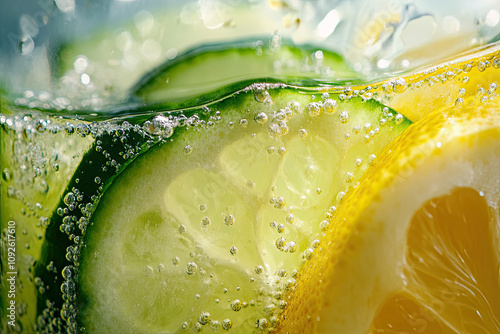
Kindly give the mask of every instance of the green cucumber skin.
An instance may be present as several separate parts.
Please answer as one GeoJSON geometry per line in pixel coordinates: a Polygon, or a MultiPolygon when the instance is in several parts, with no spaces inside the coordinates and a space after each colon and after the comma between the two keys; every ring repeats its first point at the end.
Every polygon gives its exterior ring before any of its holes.
{"type": "Polygon", "coordinates": [[[325,85],[350,85],[359,80],[357,74],[346,66],[341,56],[335,53],[326,50],[322,51],[324,65],[328,66],[341,74],[333,80],[320,78],[318,74],[294,70],[280,74],[273,73],[272,66],[273,61],[277,60],[286,55],[286,59],[301,61],[320,49],[309,45],[303,45],[299,48],[288,41],[284,41],[274,50],[270,50],[271,41],[267,38],[263,38],[262,53],[261,57],[256,55],[256,38],[245,41],[206,45],[192,49],[169,61],[143,76],[130,92],[130,102],[140,101],[148,106],[160,107],[171,106],[194,106],[218,99],[227,94],[246,87],[257,81],[263,83],[282,83],[304,87],[311,87],[325,85]],[[217,80],[217,72],[214,76],[216,81],[228,80],[228,84],[223,84],[215,89],[202,92],[195,97],[184,97],[174,96],[158,100],[149,98],[148,94],[153,91],[166,89],[165,81],[170,75],[177,76],[183,72],[182,67],[191,65],[195,70],[198,66],[203,69],[203,63],[207,61],[212,62],[214,58],[224,61],[224,57],[228,57],[227,61],[232,62],[233,59],[245,59],[251,63],[247,66],[260,68],[266,73],[257,75],[251,72],[244,74],[253,78],[241,78],[237,80],[222,76],[217,80]]]}
{"type": "MultiPolygon", "coordinates": [[[[85,204],[90,203],[96,207],[100,195],[110,186],[112,182],[139,154],[148,150],[152,144],[152,139],[145,135],[143,131],[135,127],[131,127],[119,137],[127,139],[123,142],[114,134],[106,134],[98,138],[83,158],[67,187],[58,207],[67,209],[69,213],[61,215],[54,211],[50,220],[51,222],[46,231],[44,244],[40,258],[35,265],[34,276],[40,278],[47,288],[43,294],[38,291],[37,314],[42,315],[47,308],[47,300],[53,303],[52,309],[57,313],[61,311],[64,303],[61,288],[66,279],[62,276],[62,269],[69,266],[78,268],[78,259],[69,259],[62,254],[67,254],[69,247],[81,247],[83,242],[76,243],[70,239],[68,235],[60,230],[64,217],[74,217],[71,222],[75,224],[83,217],[88,219],[92,212],[85,209],[85,204]],[[64,200],[68,193],[74,193],[75,189],[79,190],[81,197],[76,200],[74,210],[69,210],[64,200]],[[129,143],[136,143],[137,153],[127,159],[118,153],[129,149],[129,143]],[[110,159],[104,155],[107,151],[117,163],[117,167],[110,166],[110,159]],[[49,271],[47,267],[51,261],[57,269],[57,273],[49,271]],[[103,181],[99,184],[93,181],[97,176],[103,181]],[[97,146],[102,146],[100,152],[95,151],[97,146]],[[102,145],[97,145],[98,140],[102,141],[102,145]],[[108,167],[106,171],[102,171],[103,167],[108,167]]],[[[42,333],[63,332],[78,332],[74,319],[69,319],[66,324],[74,324],[66,328],[64,324],[59,328],[55,328],[48,323],[38,323],[38,331],[42,333]]],[[[72,235],[82,238],[82,231],[75,225],[72,235]]],[[[66,277],[74,283],[78,282],[71,277],[66,277]]],[[[74,269],[72,275],[76,275],[74,269]]]]}

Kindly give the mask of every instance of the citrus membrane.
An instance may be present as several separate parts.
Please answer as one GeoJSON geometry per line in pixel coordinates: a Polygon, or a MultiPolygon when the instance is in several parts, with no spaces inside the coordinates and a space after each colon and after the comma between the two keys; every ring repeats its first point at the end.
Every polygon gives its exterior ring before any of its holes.
{"type": "MultiPolygon", "coordinates": [[[[355,186],[360,177],[384,146],[398,136],[411,122],[375,101],[353,97],[343,102],[327,95],[318,96],[281,85],[279,90],[263,85],[254,85],[249,89],[212,105],[183,114],[159,115],[144,124],[143,130],[153,134],[158,129],[169,129],[163,140],[138,157],[107,187],[83,234],[84,241],[75,260],[78,284],[79,323],[89,333],[107,331],[138,332],[176,332],[186,328],[206,331],[231,328],[237,332],[273,328],[278,313],[287,305],[282,295],[293,288],[301,263],[315,252],[319,238],[329,227],[329,218],[346,190],[355,186]]],[[[88,161],[103,154],[96,146],[87,153],[88,161]]],[[[100,138],[101,143],[117,140],[113,135],[100,138]]],[[[71,277],[64,282],[72,287],[76,278],[71,277]]],[[[73,203],[77,208],[83,204],[78,202],[73,203]]],[[[97,169],[94,163],[87,168],[97,169]]]]}
{"type": "Polygon", "coordinates": [[[500,119],[498,99],[475,107],[450,107],[435,112],[423,118],[386,148],[373,167],[361,178],[359,186],[347,194],[332,220],[332,227],[326,234],[312,260],[306,264],[294,291],[288,295],[289,303],[278,326],[278,333],[307,332],[312,333],[494,333],[500,330],[500,308],[498,296],[500,289],[499,265],[500,253],[498,236],[500,232],[498,171],[500,167],[500,119]]]}

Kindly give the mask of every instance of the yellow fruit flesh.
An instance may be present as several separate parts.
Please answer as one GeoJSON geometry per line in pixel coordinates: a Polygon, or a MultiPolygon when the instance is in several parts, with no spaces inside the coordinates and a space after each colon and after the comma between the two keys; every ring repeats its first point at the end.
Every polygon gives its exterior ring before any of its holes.
{"type": "Polygon", "coordinates": [[[500,250],[498,238],[500,229],[498,212],[500,156],[500,117],[497,102],[479,107],[449,109],[433,113],[414,125],[385,150],[373,168],[368,170],[358,187],[346,195],[332,222],[333,229],[327,233],[313,259],[306,263],[294,291],[286,296],[288,305],[278,326],[278,333],[441,333],[499,333],[500,250]]]}
{"type": "Polygon", "coordinates": [[[500,282],[498,278],[498,259],[493,246],[492,223],[496,214],[487,204],[485,199],[473,188],[456,188],[451,194],[430,200],[416,212],[411,221],[407,236],[406,267],[404,271],[405,288],[386,298],[373,321],[370,333],[491,333],[500,331],[500,282]]]}

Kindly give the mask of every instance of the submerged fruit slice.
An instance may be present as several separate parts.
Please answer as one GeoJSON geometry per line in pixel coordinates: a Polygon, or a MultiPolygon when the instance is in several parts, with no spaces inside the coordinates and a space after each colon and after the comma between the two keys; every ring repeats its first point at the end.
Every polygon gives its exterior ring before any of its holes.
{"type": "Polygon", "coordinates": [[[434,110],[451,105],[475,105],[480,106],[482,102],[496,97],[500,76],[500,43],[493,44],[470,51],[461,55],[452,60],[442,62],[435,66],[427,67],[421,71],[404,76],[396,80],[390,80],[382,84],[385,96],[382,101],[415,122],[434,110]]]}
{"type": "Polygon", "coordinates": [[[497,101],[478,108],[454,108],[428,115],[388,146],[373,168],[363,176],[360,185],[346,196],[333,221],[335,225],[320,243],[321,250],[305,267],[279,326],[278,332],[339,333],[494,333],[500,332],[500,243],[499,186],[500,154],[500,106],[497,101]]]}
{"type": "Polygon", "coordinates": [[[210,45],[193,49],[179,57],[168,61],[162,66],[144,77],[132,90],[132,95],[147,103],[173,103],[193,99],[191,103],[196,105],[223,96],[228,92],[243,88],[253,81],[283,82],[305,86],[308,82],[312,85],[317,85],[322,81],[332,83],[355,79],[358,75],[346,66],[341,56],[335,53],[316,48],[303,46],[299,48],[282,42],[265,39],[265,40],[210,45]]]}
{"type": "Polygon", "coordinates": [[[278,314],[287,302],[281,297],[292,289],[302,262],[311,256],[323,231],[328,228],[328,219],[344,192],[355,186],[373,158],[409,125],[408,120],[388,115],[395,112],[375,102],[353,97],[345,103],[323,93],[321,99],[309,93],[282,86],[278,89],[266,89],[260,84],[188,115],[159,115],[144,125],[149,132],[155,124],[177,124],[171,136],[136,159],[108,187],[90,221],[78,259],[78,293],[79,321],[87,332],[176,332],[186,328],[206,331],[231,328],[236,332],[252,332],[255,327],[272,329],[278,314]],[[381,118],[388,120],[378,125],[381,118]]]}

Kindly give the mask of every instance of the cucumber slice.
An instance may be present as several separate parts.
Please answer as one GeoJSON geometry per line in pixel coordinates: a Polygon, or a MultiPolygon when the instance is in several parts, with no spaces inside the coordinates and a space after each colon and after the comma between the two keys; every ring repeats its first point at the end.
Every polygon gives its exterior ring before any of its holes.
{"type": "Polygon", "coordinates": [[[315,86],[322,82],[333,83],[344,83],[348,80],[353,80],[357,78],[357,74],[346,66],[341,56],[335,53],[308,46],[297,47],[269,39],[250,41],[235,43],[234,42],[215,45],[208,45],[190,50],[181,56],[167,62],[141,79],[136,87],[132,89],[132,95],[139,98],[146,103],[166,103],[170,105],[188,100],[190,105],[199,105],[226,95],[233,89],[242,89],[252,81],[269,82],[284,82],[290,84],[310,85],[315,86]]]}
{"type": "Polygon", "coordinates": [[[45,293],[39,295],[39,332],[77,332],[172,333],[187,328],[205,332],[221,329],[242,333],[273,327],[277,315],[286,304],[281,295],[293,286],[303,261],[309,257],[323,231],[329,228],[332,205],[338,205],[343,193],[354,186],[375,155],[411,123],[375,101],[354,97],[345,101],[281,85],[274,87],[256,85],[203,108],[159,115],[145,122],[131,119],[119,127],[104,131],[84,157],[47,229],[42,256],[34,273],[47,288],[45,293]],[[51,260],[58,269],[55,273],[46,269],[51,260]]]}

